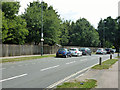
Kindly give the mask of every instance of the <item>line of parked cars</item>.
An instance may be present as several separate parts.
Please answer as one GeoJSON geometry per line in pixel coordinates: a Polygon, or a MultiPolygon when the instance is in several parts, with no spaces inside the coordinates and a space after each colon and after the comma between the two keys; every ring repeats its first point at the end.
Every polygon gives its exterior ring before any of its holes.
{"type": "Polygon", "coordinates": [[[96,52],[96,54],[114,54],[115,52],[113,49],[109,48],[104,49],[102,48],[98,48],[96,52]]]}
{"type": "Polygon", "coordinates": [[[61,48],[57,51],[56,56],[57,57],[65,57],[65,58],[73,56],[77,56],[78,57],[84,55],[91,55],[91,50],[88,48],[79,48],[81,49],[76,48],[72,48],[68,49],[64,48],[61,48]]]}
{"type": "MultiPolygon", "coordinates": [[[[81,49],[75,48],[71,48],[69,49],[65,48],[61,48],[57,51],[56,56],[57,57],[66,57],[64,58],[75,56],[89,55],[91,56],[92,51],[88,48],[79,48],[81,49]]],[[[116,51],[110,48],[102,49],[104,48],[98,48],[96,52],[96,54],[104,54],[102,55],[109,54],[114,54],[115,52],[116,51]]]]}

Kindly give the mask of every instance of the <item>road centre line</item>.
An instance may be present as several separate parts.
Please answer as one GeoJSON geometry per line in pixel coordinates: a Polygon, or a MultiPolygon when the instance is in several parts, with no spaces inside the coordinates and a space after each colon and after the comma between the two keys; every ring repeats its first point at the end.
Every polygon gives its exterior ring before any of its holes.
{"type": "Polygon", "coordinates": [[[68,64],[75,63],[77,61],[74,61],[72,62],[65,63],[68,64]]]}
{"type": "Polygon", "coordinates": [[[55,68],[61,65],[57,65],[55,66],[54,66],[42,69],[39,71],[44,71],[50,69],[55,68]]]}
{"type": "Polygon", "coordinates": [[[5,68],[0,68],[0,70],[7,69],[5,68]]]}
{"type": "Polygon", "coordinates": [[[25,76],[28,74],[23,74],[21,75],[20,75],[9,78],[1,80],[0,79],[0,83],[4,81],[12,80],[13,79],[25,76]]]}

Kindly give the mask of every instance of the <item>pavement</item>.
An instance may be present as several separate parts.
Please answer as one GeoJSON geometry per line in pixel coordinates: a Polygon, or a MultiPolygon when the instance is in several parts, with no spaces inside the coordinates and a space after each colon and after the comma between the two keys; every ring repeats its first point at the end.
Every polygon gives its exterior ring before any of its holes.
{"type": "Polygon", "coordinates": [[[97,80],[97,86],[94,88],[107,88],[111,90],[118,90],[118,86],[119,88],[119,90],[120,90],[120,83],[118,83],[118,79],[119,81],[120,79],[118,76],[118,72],[120,75],[120,68],[118,68],[118,62],[119,64],[120,66],[120,59],[119,57],[119,61],[117,62],[108,69],[100,70],[90,69],[85,73],[84,74],[77,77],[68,81],[72,82],[76,80],[79,81],[84,81],[86,79],[93,79],[97,80]]]}

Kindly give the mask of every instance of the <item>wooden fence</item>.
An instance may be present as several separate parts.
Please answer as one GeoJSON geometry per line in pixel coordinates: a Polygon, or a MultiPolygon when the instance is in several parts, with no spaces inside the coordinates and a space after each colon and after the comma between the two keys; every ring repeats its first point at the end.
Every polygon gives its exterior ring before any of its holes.
{"type": "MultiPolygon", "coordinates": [[[[0,44],[0,57],[14,56],[29,55],[37,55],[41,54],[41,46],[39,45],[12,45],[4,44],[0,44]]],[[[43,49],[43,54],[55,54],[59,48],[60,48],[62,47],[54,46],[44,46],[43,49]]],[[[78,48],[82,48],[83,47],[75,46],[61,46],[64,48],[68,48],[66,49],[72,48],[76,48],[74,47],[78,48]]],[[[96,47],[88,47],[94,52],[98,49],[96,47]]]]}

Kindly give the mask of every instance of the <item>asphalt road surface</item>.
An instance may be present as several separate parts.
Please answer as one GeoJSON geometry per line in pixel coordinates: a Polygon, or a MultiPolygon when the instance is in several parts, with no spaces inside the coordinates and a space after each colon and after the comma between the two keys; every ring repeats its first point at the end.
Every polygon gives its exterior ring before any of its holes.
{"type": "MultiPolygon", "coordinates": [[[[81,74],[89,67],[94,65],[98,63],[99,56],[100,58],[101,56],[103,61],[109,59],[110,55],[108,54],[106,55],[100,55],[84,56],[80,57],[62,58],[57,58],[53,57],[47,58],[39,59],[24,61],[17,62],[11,63],[6,63],[2,64],[2,68],[0,69],[2,72],[2,80],[1,78],[0,83],[2,83],[2,88],[45,88],[50,87],[50,88],[54,87],[59,84],[68,79],[76,77],[81,74]]],[[[115,57],[118,55],[114,54],[113,57],[115,57]]]]}

